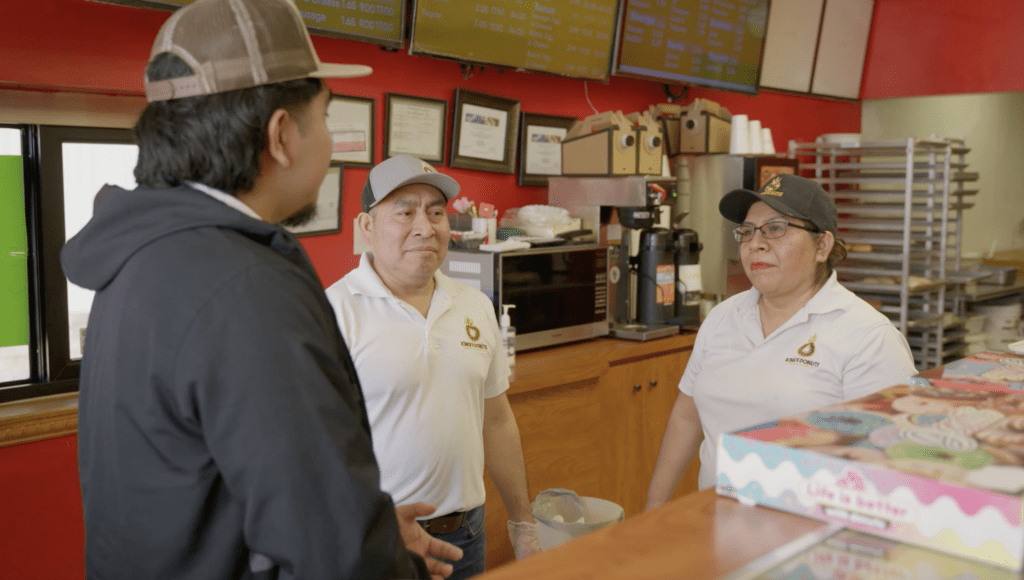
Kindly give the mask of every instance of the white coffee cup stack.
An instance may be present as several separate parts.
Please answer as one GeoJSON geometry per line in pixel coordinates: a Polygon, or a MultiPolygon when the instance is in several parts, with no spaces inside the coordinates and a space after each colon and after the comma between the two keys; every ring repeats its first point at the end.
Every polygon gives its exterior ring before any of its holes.
{"type": "Polygon", "coordinates": [[[762,153],[769,154],[775,154],[776,152],[773,139],[770,128],[762,127],[762,138],[761,143],[762,149],[762,153]]]}
{"type": "Polygon", "coordinates": [[[758,120],[749,120],[748,137],[749,141],[748,152],[752,154],[759,154],[763,152],[761,143],[762,135],[762,131],[761,122],[758,120]]]}
{"type": "Polygon", "coordinates": [[[749,153],[749,123],[748,116],[744,114],[732,114],[731,127],[730,154],[744,154],[749,153]]]}

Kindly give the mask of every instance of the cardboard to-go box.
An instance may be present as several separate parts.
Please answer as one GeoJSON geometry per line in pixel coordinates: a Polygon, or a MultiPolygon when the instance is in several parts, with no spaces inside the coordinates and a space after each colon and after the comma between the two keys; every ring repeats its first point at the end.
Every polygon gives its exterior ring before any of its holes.
{"type": "Polygon", "coordinates": [[[660,103],[649,106],[647,111],[653,120],[661,127],[663,138],[663,150],[664,154],[672,156],[679,154],[679,120],[683,113],[684,107],[680,105],[669,103],[660,103]]]}
{"type": "Polygon", "coordinates": [[[662,175],[662,160],[664,153],[664,140],[662,128],[654,119],[648,111],[631,113],[625,117],[632,123],[636,134],[637,174],[644,175],[662,175]]]}
{"type": "Polygon", "coordinates": [[[728,153],[730,148],[731,132],[731,115],[726,111],[715,104],[702,99],[697,99],[689,108],[680,119],[680,152],[703,153],[728,153]]]}
{"type": "Polygon", "coordinates": [[[595,114],[573,124],[562,142],[562,176],[588,176],[635,175],[637,171],[636,133],[632,125],[620,111],[595,114]]]}
{"type": "Polygon", "coordinates": [[[1024,553],[1024,393],[1000,383],[962,383],[937,379],[929,381],[914,377],[923,384],[893,386],[872,395],[788,417],[720,437],[717,458],[717,489],[720,494],[821,520],[839,523],[849,528],[985,562],[1013,570],[1021,570],[1024,553]]]}
{"type": "Polygon", "coordinates": [[[669,155],[675,155],[683,153],[728,153],[731,139],[731,113],[714,101],[697,98],[688,107],[672,104],[661,104],[653,105],[648,109],[652,116],[662,124],[667,143],[666,148],[669,155]]]}

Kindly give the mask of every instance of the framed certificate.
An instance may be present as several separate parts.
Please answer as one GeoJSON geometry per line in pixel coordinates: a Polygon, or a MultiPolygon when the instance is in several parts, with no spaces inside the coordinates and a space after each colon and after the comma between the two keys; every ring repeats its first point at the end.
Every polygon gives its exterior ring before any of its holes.
{"type": "Polygon", "coordinates": [[[549,176],[561,176],[561,143],[568,131],[577,120],[571,117],[556,116],[522,112],[519,157],[518,186],[547,186],[549,176]]]}
{"type": "Polygon", "coordinates": [[[434,164],[444,164],[444,154],[447,136],[446,132],[448,104],[445,100],[432,99],[392,93],[387,93],[384,140],[384,157],[388,158],[402,154],[408,154],[434,164]]]}
{"type": "Polygon", "coordinates": [[[324,180],[320,186],[316,207],[316,213],[310,221],[299,226],[285,226],[286,229],[298,237],[341,232],[341,209],[343,174],[343,164],[339,162],[331,162],[324,180]]]}
{"type": "Polygon", "coordinates": [[[374,115],[375,103],[374,99],[340,95],[334,95],[329,103],[327,122],[332,139],[332,160],[343,162],[350,166],[370,167],[374,166],[374,115]]]}
{"type": "Polygon", "coordinates": [[[453,119],[452,152],[450,156],[450,166],[454,167],[512,174],[514,170],[520,111],[520,102],[491,95],[456,89],[453,119]]]}

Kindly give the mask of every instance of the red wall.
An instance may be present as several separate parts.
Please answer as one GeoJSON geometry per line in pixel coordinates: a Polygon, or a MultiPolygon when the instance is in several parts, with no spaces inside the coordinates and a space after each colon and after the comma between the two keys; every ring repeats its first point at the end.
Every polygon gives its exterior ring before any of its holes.
{"type": "MultiPolygon", "coordinates": [[[[83,0],[0,1],[0,88],[20,87],[35,90],[76,90],[115,94],[141,95],[141,77],[154,35],[169,13],[120,7],[83,0]]],[[[607,84],[486,68],[465,80],[455,63],[383,50],[369,44],[314,37],[314,43],[324,62],[354,62],[372,65],[376,73],[364,79],[330,82],[335,93],[376,98],[376,160],[381,160],[385,92],[395,92],[452,101],[456,87],[520,100],[524,111],[582,118],[597,111],[620,110],[627,114],[667,100],[661,84],[615,77],[607,84]]],[[[83,578],[81,502],[78,487],[74,436],[0,449],[0,523],[0,580],[83,578]]],[[[860,110],[859,104],[763,92],[757,97],[692,88],[684,103],[701,96],[717,101],[735,113],[745,113],[772,129],[777,150],[783,151],[788,139],[811,139],[825,132],[859,132],[860,110]]],[[[358,212],[358,197],[368,170],[351,167],[344,172],[342,233],[302,239],[325,286],[334,282],[358,264],[352,253],[352,220],[358,212]]],[[[513,175],[443,168],[461,183],[465,197],[494,204],[500,210],[547,201],[545,188],[517,186],[513,175]]]]}
{"type": "Polygon", "coordinates": [[[33,443],[0,448],[0,580],[78,580],[84,578],[84,531],[77,465],[77,436],[68,436],[33,443]]]}
{"type": "Polygon", "coordinates": [[[861,99],[1013,91],[1024,91],[1024,36],[1020,33],[1024,24],[1024,2],[1017,0],[962,1],[958,0],[876,0],[861,92],[861,99]]]}

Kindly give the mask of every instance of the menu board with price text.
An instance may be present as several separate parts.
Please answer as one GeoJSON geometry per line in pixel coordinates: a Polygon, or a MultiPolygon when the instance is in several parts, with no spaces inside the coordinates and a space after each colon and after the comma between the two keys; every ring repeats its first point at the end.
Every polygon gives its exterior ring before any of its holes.
{"type": "Polygon", "coordinates": [[[768,0],[625,0],[624,17],[621,31],[620,48],[615,73],[667,81],[674,81],[756,94],[767,22],[768,0]]]}
{"type": "Polygon", "coordinates": [[[410,46],[410,54],[443,57],[465,62],[488,64],[587,79],[608,79],[620,0],[417,0],[414,16],[410,46]]]}
{"type": "MultiPolygon", "coordinates": [[[[391,47],[400,48],[404,45],[405,0],[294,0],[310,33],[372,43],[391,47]]],[[[191,3],[194,0],[92,0],[105,3],[173,11],[177,8],[191,3]]]]}

